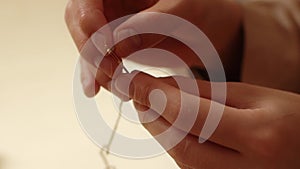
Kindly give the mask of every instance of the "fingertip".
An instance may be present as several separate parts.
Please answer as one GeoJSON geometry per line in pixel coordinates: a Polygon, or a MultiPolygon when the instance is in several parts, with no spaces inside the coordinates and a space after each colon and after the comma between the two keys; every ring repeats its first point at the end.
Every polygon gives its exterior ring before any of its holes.
{"type": "Polygon", "coordinates": [[[122,75],[120,75],[116,80],[115,78],[114,86],[116,90],[117,91],[122,94],[129,97],[130,96],[129,94],[131,79],[129,77],[122,75]]]}
{"type": "Polygon", "coordinates": [[[83,90],[85,95],[90,98],[94,97],[99,91],[100,90],[100,86],[97,81],[85,80],[83,80],[82,83],[83,90]]]}
{"type": "Polygon", "coordinates": [[[131,100],[130,97],[127,96],[119,92],[115,87],[115,81],[113,80],[109,82],[108,81],[107,88],[112,94],[113,94],[124,102],[130,101],[131,100]]]}
{"type": "Polygon", "coordinates": [[[89,37],[100,28],[107,23],[106,19],[103,13],[98,9],[93,9],[95,10],[87,11],[81,11],[80,17],[79,20],[79,25],[83,32],[89,37]]]}

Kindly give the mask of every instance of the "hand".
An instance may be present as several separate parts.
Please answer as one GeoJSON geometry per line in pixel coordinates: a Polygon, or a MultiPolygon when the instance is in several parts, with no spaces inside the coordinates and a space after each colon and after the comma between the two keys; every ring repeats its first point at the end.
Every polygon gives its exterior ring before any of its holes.
{"type": "MultiPolygon", "coordinates": [[[[66,8],[65,17],[66,22],[72,37],[79,51],[82,52],[84,46],[93,33],[109,22],[122,16],[138,12],[152,5],[157,1],[153,0],[138,0],[140,1],[132,0],[116,0],[112,1],[94,0],[70,0],[66,8]]],[[[105,74],[101,69],[95,71],[95,67],[90,66],[90,63],[87,63],[85,59],[81,58],[80,62],[81,64],[81,81],[86,95],[91,97],[98,93],[100,88],[100,85],[107,88],[107,84],[110,80],[110,77],[105,74]]]]}
{"type": "MultiPolygon", "coordinates": [[[[145,12],[154,12],[171,14],[185,19],[199,28],[210,40],[219,53],[225,69],[228,80],[238,80],[240,71],[241,64],[243,39],[242,36],[242,8],[236,1],[228,0],[217,0],[213,1],[205,0],[172,0],[172,4],[167,0],[159,0],[156,4],[135,15],[126,21],[114,30],[117,40],[119,33],[121,37],[124,34],[132,34],[132,32],[140,33],[150,28],[160,26],[160,21],[157,21],[157,18],[150,15],[145,14],[145,12]]],[[[180,42],[174,39],[160,35],[146,34],[131,37],[127,39],[116,46],[116,51],[118,56],[125,57],[132,53],[145,48],[152,47],[163,49],[172,52],[181,58],[189,67],[199,67],[205,70],[205,67],[195,54],[187,47],[180,42]]],[[[177,25],[174,25],[174,30],[168,30],[168,32],[177,31],[177,25]]],[[[144,61],[143,64],[148,64],[149,61],[144,61]]],[[[168,22],[166,18],[163,22],[168,22]]]]}
{"type": "MultiPolygon", "coordinates": [[[[178,164],[181,168],[197,168],[214,169],[218,168],[227,169],[236,169],[240,168],[247,169],[259,168],[282,169],[296,169],[300,167],[300,163],[299,159],[300,153],[300,129],[299,125],[300,119],[300,95],[282,91],[250,85],[242,83],[227,83],[227,99],[223,116],[216,130],[209,140],[202,144],[198,143],[198,137],[209,110],[210,104],[218,102],[218,100],[211,100],[211,95],[210,82],[199,80],[197,82],[201,97],[190,91],[180,91],[177,86],[173,78],[155,78],[143,73],[134,73],[130,74],[124,74],[120,76],[113,82],[115,89],[119,92],[132,98],[135,103],[136,107],[139,111],[144,111],[151,107],[151,110],[147,113],[161,114],[160,118],[152,122],[143,124],[150,133],[155,136],[169,128],[174,122],[181,107],[179,103],[181,98],[180,92],[184,92],[182,100],[189,100],[198,97],[200,105],[198,117],[193,127],[182,141],[168,152],[178,164]],[[154,102],[150,102],[148,98],[150,94],[155,88],[164,91],[166,97],[157,97],[153,98],[154,102]],[[159,112],[163,102],[167,99],[167,105],[163,112],[159,112]],[[129,84],[129,94],[125,89],[124,84],[129,84]]],[[[187,84],[194,79],[183,79],[187,84]]],[[[175,126],[179,131],[183,131],[180,126],[175,126]]],[[[184,109],[182,112],[186,113],[189,111],[184,109]]],[[[188,104],[182,108],[189,108],[188,104]]],[[[168,140],[157,140],[163,142],[168,140]]],[[[183,116],[188,118],[188,115],[183,116]]]]}
{"type": "MultiPolygon", "coordinates": [[[[220,54],[227,74],[229,79],[237,79],[239,75],[240,62],[241,58],[241,20],[242,16],[240,7],[235,1],[229,0],[219,0],[215,1],[205,0],[172,0],[171,2],[166,0],[117,0],[113,1],[91,0],[71,0],[67,6],[66,15],[66,22],[77,47],[81,51],[85,43],[91,36],[95,32],[106,23],[123,16],[134,13],[141,12],[160,12],[172,14],[186,19],[200,28],[210,39],[220,54]]],[[[116,46],[116,52],[119,56],[124,57],[135,51],[154,45],[153,47],[165,49],[174,53],[179,56],[190,66],[198,66],[203,68],[203,65],[194,54],[189,50],[184,45],[173,39],[167,38],[160,42],[162,37],[157,35],[141,35],[126,39],[116,46]]],[[[99,90],[100,85],[106,87],[108,82],[112,75],[111,71],[103,67],[95,72],[95,67],[88,66],[88,63],[82,62],[82,81],[85,92],[88,96],[94,96],[99,90]],[[93,90],[95,85],[95,91],[93,90]]],[[[112,31],[117,37],[127,26],[135,30],[141,25],[146,26],[151,23],[140,18],[137,15],[122,24],[115,30],[108,31],[108,34],[113,34],[112,31]]],[[[106,63],[104,67],[116,67],[115,63],[106,63]]],[[[105,35],[108,37],[113,35],[105,35]]]]}

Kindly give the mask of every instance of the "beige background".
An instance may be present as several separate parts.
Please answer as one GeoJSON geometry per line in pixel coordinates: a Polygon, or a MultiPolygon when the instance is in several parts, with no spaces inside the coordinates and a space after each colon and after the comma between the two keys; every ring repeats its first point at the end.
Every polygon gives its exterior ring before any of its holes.
{"type": "MultiPolygon", "coordinates": [[[[67,31],[63,17],[66,0],[0,0],[0,47],[1,51],[0,62],[0,169],[64,169],[68,168],[77,169],[99,169],[104,167],[98,153],[99,149],[87,138],[81,129],[77,121],[73,106],[72,89],[72,81],[74,68],[78,54],[67,31]]],[[[141,168],[159,168],[163,169],[168,168],[177,168],[173,160],[166,155],[146,160],[131,160],[114,157],[110,157],[112,163],[116,165],[118,169],[141,168]]],[[[126,129],[130,133],[142,132],[140,127],[126,127],[126,129]]],[[[104,109],[110,111],[110,102],[104,109]]]]}

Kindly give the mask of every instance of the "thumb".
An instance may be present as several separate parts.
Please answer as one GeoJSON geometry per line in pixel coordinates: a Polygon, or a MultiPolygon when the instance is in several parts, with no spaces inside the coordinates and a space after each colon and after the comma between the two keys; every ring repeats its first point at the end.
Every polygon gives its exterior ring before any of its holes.
{"type": "Polygon", "coordinates": [[[183,9],[177,7],[182,0],[175,0],[170,4],[169,0],[160,0],[153,6],[145,10],[134,15],[120,25],[115,29],[113,34],[116,46],[116,52],[118,56],[123,57],[127,57],[132,53],[142,49],[154,47],[163,41],[168,37],[162,34],[168,34],[174,31],[178,27],[177,22],[172,22],[169,14],[178,15],[180,16],[180,14],[183,9]]]}

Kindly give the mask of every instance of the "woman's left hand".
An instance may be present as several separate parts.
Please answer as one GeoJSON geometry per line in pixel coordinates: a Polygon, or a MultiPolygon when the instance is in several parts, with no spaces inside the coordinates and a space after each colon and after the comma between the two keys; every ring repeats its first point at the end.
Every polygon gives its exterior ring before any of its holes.
{"type": "MultiPolygon", "coordinates": [[[[227,98],[222,119],[214,133],[205,143],[200,144],[198,141],[199,134],[207,116],[211,104],[219,101],[217,100],[211,100],[211,83],[206,81],[196,80],[201,96],[190,91],[181,91],[172,77],[168,78],[155,78],[143,73],[132,73],[119,76],[112,84],[117,91],[128,96],[133,99],[137,110],[143,111],[151,107],[150,113],[157,113],[161,103],[167,100],[166,106],[159,118],[154,121],[143,124],[148,131],[154,136],[168,129],[175,121],[181,108],[183,108],[183,113],[188,112],[186,109],[190,105],[180,106],[180,99],[189,99],[197,97],[200,105],[197,119],[194,125],[185,138],[168,152],[174,159],[181,168],[230,169],[236,169],[240,168],[247,169],[259,168],[282,169],[296,169],[300,168],[300,111],[300,95],[272,89],[260,87],[242,83],[227,83],[227,98]],[[149,98],[151,91],[158,89],[164,92],[165,97],[156,97],[154,102],[150,103],[149,98]],[[126,88],[125,84],[130,84],[129,92],[126,92],[126,88]],[[179,94],[182,92],[186,93],[183,95],[179,94]],[[187,98],[181,98],[182,95],[187,98]]],[[[193,79],[184,79],[186,83],[194,81],[193,79]]],[[[175,127],[180,130],[180,126],[175,127]]],[[[164,140],[157,140],[160,142],[164,140]]]]}

